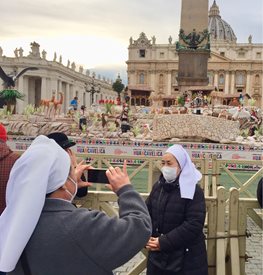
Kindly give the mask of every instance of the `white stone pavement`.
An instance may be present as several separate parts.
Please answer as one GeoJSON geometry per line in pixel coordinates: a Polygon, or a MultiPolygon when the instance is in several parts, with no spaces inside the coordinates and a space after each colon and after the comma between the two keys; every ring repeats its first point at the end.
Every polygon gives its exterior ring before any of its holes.
{"type": "MultiPolygon", "coordinates": [[[[247,244],[246,253],[253,258],[249,258],[245,268],[246,274],[247,275],[262,275],[263,273],[263,233],[261,229],[249,218],[248,221],[248,225],[247,227],[252,236],[248,238],[247,239],[247,244]]],[[[136,264],[138,262],[145,257],[142,253],[139,253],[127,263],[124,265],[116,269],[114,273],[116,275],[124,275],[128,273],[136,264]]],[[[143,271],[140,275],[145,275],[147,271],[143,271]]]]}

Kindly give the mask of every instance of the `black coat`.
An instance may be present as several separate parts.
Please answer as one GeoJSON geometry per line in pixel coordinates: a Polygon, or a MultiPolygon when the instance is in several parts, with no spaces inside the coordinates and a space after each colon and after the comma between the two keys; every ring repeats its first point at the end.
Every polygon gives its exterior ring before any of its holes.
{"type": "Polygon", "coordinates": [[[152,236],[159,237],[160,248],[161,252],[149,252],[149,261],[158,266],[160,261],[163,269],[174,269],[172,267],[179,258],[178,252],[183,251],[184,258],[183,261],[183,270],[179,272],[175,272],[172,274],[197,275],[207,275],[207,258],[205,240],[203,232],[206,210],[204,195],[202,190],[197,184],[193,199],[185,199],[181,198],[179,184],[179,179],[172,183],[167,183],[161,174],[160,179],[154,186],[149,196],[146,201],[150,215],[151,215],[153,229],[152,236]]]}

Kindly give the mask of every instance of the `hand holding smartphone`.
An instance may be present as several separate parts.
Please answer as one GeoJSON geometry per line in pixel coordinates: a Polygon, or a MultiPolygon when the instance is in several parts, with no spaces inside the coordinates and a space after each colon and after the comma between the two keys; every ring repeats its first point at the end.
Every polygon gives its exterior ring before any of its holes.
{"type": "Polygon", "coordinates": [[[93,168],[95,169],[91,169],[87,170],[87,177],[86,177],[88,182],[92,183],[105,184],[109,184],[109,181],[106,174],[106,169],[101,169],[93,168]]]}

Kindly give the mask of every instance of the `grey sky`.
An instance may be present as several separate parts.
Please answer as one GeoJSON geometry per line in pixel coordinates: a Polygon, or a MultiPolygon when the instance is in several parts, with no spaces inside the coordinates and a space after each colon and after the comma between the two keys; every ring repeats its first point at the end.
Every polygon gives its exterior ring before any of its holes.
{"type": "MultiPolygon", "coordinates": [[[[13,56],[13,48],[22,46],[26,51],[30,50],[29,43],[35,41],[45,48],[50,56],[56,51],[58,55],[63,53],[63,59],[70,59],[78,64],[83,64],[85,68],[105,65],[124,65],[128,55],[127,49],[130,35],[136,40],[143,30],[149,38],[154,35],[157,37],[156,43],[168,43],[168,37],[172,35],[173,41],[177,40],[180,22],[180,16],[181,0],[55,0],[10,0],[2,1],[0,9],[1,21],[0,31],[1,35],[0,45],[7,56],[13,56]],[[88,54],[90,47],[98,45],[91,50],[93,58],[105,51],[103,59],[96,64],[95,60],[89,63],[91,59],[88,54]],[[92,35],[93,40],[86,40],[92,35]],[[77,43],[80,48],[75,48],[77,43]]],[[[220,10],[221,17],[232,26],[239,42],[247,42],[247,38],[251,34],[254,42],[263,43],[263,0],[216,0],[220,10]]],[[[209,0],[209,6],[212,5],[213,0],[209,0]]]]}

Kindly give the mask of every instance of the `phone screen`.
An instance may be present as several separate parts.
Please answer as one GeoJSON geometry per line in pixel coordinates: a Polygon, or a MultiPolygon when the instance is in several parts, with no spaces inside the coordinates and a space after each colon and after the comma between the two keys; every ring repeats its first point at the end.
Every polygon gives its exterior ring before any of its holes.
{"type": "Polygon", "coordinates": [[[108,179],[106,175],[106,169],[89,169],[87,172],[87,176],[88,182],[94,183],[107,184],[109,183],[108,179]]]}

